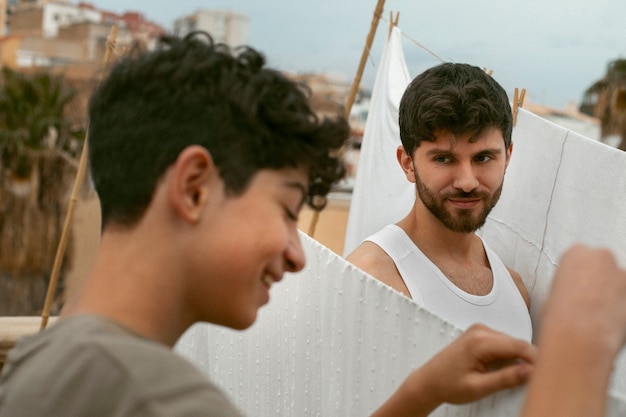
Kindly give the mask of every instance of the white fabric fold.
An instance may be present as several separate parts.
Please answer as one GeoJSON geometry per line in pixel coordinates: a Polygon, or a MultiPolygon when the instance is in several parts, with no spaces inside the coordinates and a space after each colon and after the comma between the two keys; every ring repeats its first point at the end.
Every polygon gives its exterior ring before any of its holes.
{"type": "Polygon", "coordinates": [[[354,249],[367,237],[380,229],[388,223],[398,221],[408,213],[415,195],[414,187],[407,187],[407,181],[396,158],[396,148],[401,145],[399,132],[398,117],[399,104],[403,93],[411,80],[404,58],[401,42],[401,30],[395,26],[385,44],[375,80],[361,147],[359,161],[351,202],[344,244],[344,257],[354,249]]]}
{"type": "MultiPolygon", "coordinates": [[[[206,324],[197,324],[184,335],[176,346],[177,351],[195,363],[225,390],[246,415],[261,417],[341,416],[352,417],[366,416],[383,403],[411,371],[425,362],[460,334],[457,328],[356,268],[316,241],[302,234],[303,245],[308,261],[306,269],[296,274],[290,274],[272,288],[272,301],[262,309],[255,325],[243,332],[206,324]]],[[[431,415],[437,417],[516,417],[519,413],[525,392],[522,388],[501,392],[474,403],[460,406],[442,405],[431,415]]],[[[626,400],[612,393],[606,416],[615,417],[626,415],[626,400]]]]}

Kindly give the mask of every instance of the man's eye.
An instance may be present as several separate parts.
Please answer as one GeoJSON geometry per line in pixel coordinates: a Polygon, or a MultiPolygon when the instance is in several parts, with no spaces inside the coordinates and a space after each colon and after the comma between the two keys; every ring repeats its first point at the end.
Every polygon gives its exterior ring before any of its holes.
{"type": "Polygon", "coordinates": [[[493,159],[492,158],[492,157],[488,155],[481,155],[476,158],[478,162],[487,162],[493,159]]]}
{"type": "Polygon", "coordinates": [[[451,158],[446,156],[438,156],[434,158],[434,160],[435,162],[444,164],[445,163],[449,163],[451,160],[451,158]]]}

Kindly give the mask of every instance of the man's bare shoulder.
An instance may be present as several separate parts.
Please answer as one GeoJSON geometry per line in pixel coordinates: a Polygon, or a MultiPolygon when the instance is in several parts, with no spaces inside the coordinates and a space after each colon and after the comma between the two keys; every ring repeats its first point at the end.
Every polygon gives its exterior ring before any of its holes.
{"type": "Polygon", "coordinates": [[[374,243],[369,241],[365,241],[346,257],[346,260],[362,270],[407,296],[410,297],[409,292],[402,278],[399,273],[393,260],[381,247],[374,243]]]}
{"type": "Polygon", "coordinates": [[[389,263],[393,264],[393,260],[389,256],[381,247],[374,243],[369,241],[365,241],[360,245],[346,257],[346,260],[363,270],[373,275],[374,275],[371,271],[376,269],[381,263],[389,263]]]}

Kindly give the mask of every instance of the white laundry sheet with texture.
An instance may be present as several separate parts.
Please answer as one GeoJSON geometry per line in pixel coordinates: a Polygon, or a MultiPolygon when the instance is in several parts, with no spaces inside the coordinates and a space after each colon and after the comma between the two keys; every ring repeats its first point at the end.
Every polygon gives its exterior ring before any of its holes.
{"type": "MultiPolygon", "coordinates": [[[[535,336],[541,326],[540,317],[541,308],[547,296],[560,258],[566,249],[575,243],[611,248],[621,266],[626,267],[626,174],[626,153],[568,130],[521,109],[513,133],[513,154],[505,176],[502,195],[480,233],[501,258],[506,265],[520,273],[530,294],[532,316],[535,336]]],[[[626,353],[619,358],[614,373],[612,389],[626,394],[626,353]]]]}
{"type": "MultiPolygon", "coordinates": [[[[349,417],[366,417],[385,400],[414,368],[418,367],[461,333],[457,328],[359,270],[308,236],[301,235],[308,262],[305,270],[288,276],[272,288],[270,303],[261,310],[256,323],[249,330],[237,331],[206,324],[194,325],[176,345],[176,350],[206,372],[209,378],[222,387],[246,415],[260,417],[344,416],[349,417]]],[[[514,389],[495,394],[475,403],[461,406],[444,405],[435,410],[433,416],[450,417],[514,417],[518,415],[524,395],[524,389],[514,389]]],[[[616,417],[626,415],[626,401],[617,394],[611,394],[607,416],[616,417]]]]}

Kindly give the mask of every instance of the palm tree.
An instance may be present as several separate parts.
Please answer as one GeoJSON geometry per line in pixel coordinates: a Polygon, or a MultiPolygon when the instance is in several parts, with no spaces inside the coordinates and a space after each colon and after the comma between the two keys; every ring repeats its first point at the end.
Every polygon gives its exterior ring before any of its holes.
{"type": "MultiPolygon", "coordinates": [[[[1,71],[0,86],[0,315],[38,315],[43,306],[48,281],[62,229],[72,183],[76,171],[77,157],[85,131],[71,128],[63,110],[75,95],[75,91],[69,91],[64,87],[63,78],[42,72],[26,75],[5,68],[1,71]]],[[[64,262],[65,269],[70,265],[70,256],[66,255],[64,262]]]]}
{"type": "Polygon", "coordinates": [[[608,64],[606,76],[592,84],[586,91],[580,108],[581,112],[591,115],[600,119],[601,123],[601,135],[603,139],[611,135],[617,135],[622,137],[618,148],[626,151],[626,59],[616,59],[608,64]]]}

